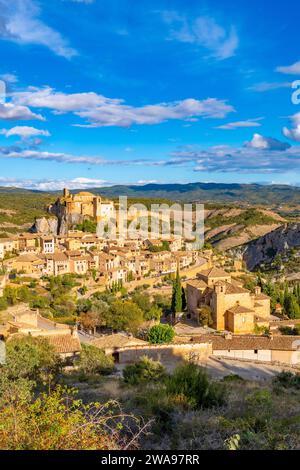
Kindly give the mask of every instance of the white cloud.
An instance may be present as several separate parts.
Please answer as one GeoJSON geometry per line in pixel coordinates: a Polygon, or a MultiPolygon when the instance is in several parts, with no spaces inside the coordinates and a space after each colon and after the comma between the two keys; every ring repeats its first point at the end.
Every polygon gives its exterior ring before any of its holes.
{"type": "Polygon", "coordinates": [[[285,136],[286,137],[297,142],[300,142],[300,113],[298,113],[293,116],[292,116],[291,120],[293,125],[293,129],[289,129],[286,127],[283,128],[283,133],[285,136]]]}
{"type": "Polygon", "coordinates": [[[280,66],[276,68],[276,71],[284,74],[295,75],[299,75],[300,73],[300,61],[297,62],[289,66],[280,66]]]}
{"type": "Polygon", "coordinates": [[[149,160],[141,158],[128,160],[110,160],[106,159],[101,156],[75,155],[62,152],[55,152],[41,151],[34,149],[23,148],[14,146],[4,146],[0,148],[0,158],[32,160],[45,161],[54,161],[60,163],[91,165],[110,166],[141,166],[153,163],[149,160]]]}
{"type": "Polygon", "coordinates": [[[68,0],[74,3],[79,3],[90,4],[94,3],[94,0],[68,0]]]}
{"type": "Polygon", "coordinates": [[[23,138],[26,138],[36,136],[50,136],[50,135],[49,131],[45,130],[37,129],[33,127],[25,126],[17,126],[10,129],[4,129],[0,130],[0,134],[2,134],[6,136],[6,137],[15,136],[19,136],[23,138]]]}
{"type": "Polygon", "coordinates": [[[33,113],[27,106],[19,105],[17,105],[13,103],[0,103],[0,119],[7,120],[35,120],[45,121],[45,119],[42,115],[33,113]]]}
{"type": "MultiPolygon", "coordinates": [[[[300,147],[292,147],[288,144],[272,138],[254,134],[252,140],[241,147],[233,147],[226,145],[213,146],[207,149],[200,149],[194,146],[185,146],[171,153],[167,159],[157,160],[143,159],[145,158],[126,160],[109,160],[99,156],[79,156],[63,153],[45,152],[29,149],[25,150],[16,146],[0,147],[0,158],[22,159],[59,162],[60,163],[94,165],[123,167],[121,166],[162,167],[174,166],[179,167],[192,167],[195,171],[253,173],[285,173],[291,169],[300,171],[300,147]]],[[[74,184],[91,184],[96,180],[86,179],[76,180],[74,184]]],[[[148,180],[140,180],[138,184],[145,184],[148,180]]]]}
{"type": "Polygon", "coordinates": [[[14,74],[7,73],[5,74],[0,75],[0,79],[6,82],[7,83],[17,83],[18,81],[18,77],[14,74]]]}
{"type": "Polygon", "coordinates": [[[78,53],[74,49],[70,47],[67,41],[63,38],[61,34],[45,24],[40,18],[40,9],[37,3],[32,0],[0,0],[0,38],[24,45],[41,45],[48,48],[57,55],[70,59],[78,53]]]}
{"type": "Polygon", "coordinates": [[[170,159],[165,162],[160,162],[160,165],[167,166],[192,166],[194,171],[198,172],[202,171],[220,173],[245,173],[262,174],[285,173],[292,169],[300,171],[300,147],[292,147],[285,143],[273,138],[269,138],[254,134],[253,139],[241,147],[233,147],[226,145],[213,146],[207,149],[200,149],[194,146],[179,149],[173,152],[170,159]]]}
{"type": "Polygon", "coordinates": [[[108,162],[103,159],[98,157],[82,156],[77,156],[69,154],[56,152],[39,151],[35,150],[11,149],[8,150],[3,146],[0,150],[0,156],[7,158],[15,159],[22,158],[22,159],[48,161],[54,161],[62,163],[83,164],[102,165],[108,162]]]}
{"type": "Polygon", "coordinates": [[[81,118],[85,119],[86,123],[76,125],[83,127],[98,127],[113,126],[128,127],[134,124],[156,124],[173,119],[180,120],[189,120],[197,117],[210,118],[225,118],[229,113],[234,111],[234,108],[225,101],[214,98],[208,98],[204,100],[199,100],[191,98],[180,101],[135,107],[124,103],[123,99],[111,99],[93,92],[83,93],[68,94],[57,92],[51,88],[46,87],[41,89],[36,88],[32,88],[24,92],[17,92],[12,95],[13,102],[20,105],[51,109],[55,113],[63,113],[72,112],[81,118]]]}
{"type": "Polygon", "coordinates": [[[54,191],[61,190],[66,187],[70,189],[86,189],[99,187],[103,186],[107,186],[110,184],[108,182],[102,179],[92,179],[81,177],[76,178],[72,179],[61,180],[47,179],[33,180],[29,179],[21,179],[0,177],[0,186],[5,187],[14,187],[37,190],[44,191],[54,191]]]}
{"type": "Polygon", "coordinates": [[[234,130],[240,128],[259,127],[262,125],[258,122],[256,122],[262,118],[260,118],[255,120],[239,121],[229,123],[219,126],[216,127],[216,129],[229,130],[234,130]]]}
{"type": "Polygon", "coordinates": [[[292,83],[290,82],[261,82],[250,87],[249,90],[259,92],[265,92],[274,90],[279,89],[286,88],[290,88],[292,87],[292,83]]]}
{"type": "Polygon", "coordinates": [[[220,60],[227,59],[234,56],[239,44],[238,36],[235,28],[231,26],[226,30],[223,26],[219,25],[214,18],[207,16],[200,16],[194,19],[190,19],[180,15],[176,12],[168,12],[166,11],[162,13],[163,20],[171,27],[169,39],[174,39],[181,42],[189,43],[198,45],[208,50],[215,59],[220,60]]]}
{"type": "Polygon", "coordinates": [[[291,145],[285,142],[282,142],[274,138],[268,137],[263,136],[257,133],[255,133],[251,141],[247,143],[246,144],[247,147],[255,149],[272,150],[285,150],[289,148],[290,146],[291,145]]]}

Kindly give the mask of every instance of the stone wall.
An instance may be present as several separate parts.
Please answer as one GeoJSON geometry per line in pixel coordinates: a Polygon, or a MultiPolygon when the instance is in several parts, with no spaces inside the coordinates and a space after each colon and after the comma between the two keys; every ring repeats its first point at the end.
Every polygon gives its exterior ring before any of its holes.
{"type": "Polygon", "coordinates": [[[154,345],[138,346],[122,348],[118,349],[119,357],[119,363],[123,364],[132,363],[140,359],[141,357],[146,356],[158,361],[165,362],[177,360],[183,360],[206,361],[211,354],[212,356],[212,345],[209,343],[200,343],[198,344],[182,344],[160,345],[154,345]]]}

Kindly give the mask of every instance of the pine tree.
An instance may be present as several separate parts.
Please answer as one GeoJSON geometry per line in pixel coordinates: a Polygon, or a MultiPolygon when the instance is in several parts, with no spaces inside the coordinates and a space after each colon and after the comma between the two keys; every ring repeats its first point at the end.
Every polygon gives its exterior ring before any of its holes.
{"type": "Polygon", "coordinates": [[[179,271],[177,268],[176,278],[174,282],[173,283],[172,302],[171,307],[172,313],[175,314],[182,311],[182,292],[181,281],[179,271]]]}

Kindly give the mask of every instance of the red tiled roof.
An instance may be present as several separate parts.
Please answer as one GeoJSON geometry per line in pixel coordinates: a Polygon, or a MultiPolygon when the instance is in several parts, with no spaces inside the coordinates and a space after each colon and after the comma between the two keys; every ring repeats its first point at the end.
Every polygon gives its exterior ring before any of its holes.
{"type": "Polygon", "coordinates": [[[300,345],[300,336],[273,336],[273,337],[249,335],[237,336],[232,335],[231,339],[227,339],[223,336],[219,335],[204,335],[197,337],[193,337],[193,342],[197,343],[198,342],[210,341],[214,350],[285,350],[289,351],[293,350],[297,350],[300,345]]]}
{"type": "Polygon", "coordinates": [[[79,352],[81,350],[81,346],[79,338],[77,336],[73,336],[70,334],[63,334],[59,335],[50,335],[45,337],[54,348],[57,353],[62,354],[79,352]]]}

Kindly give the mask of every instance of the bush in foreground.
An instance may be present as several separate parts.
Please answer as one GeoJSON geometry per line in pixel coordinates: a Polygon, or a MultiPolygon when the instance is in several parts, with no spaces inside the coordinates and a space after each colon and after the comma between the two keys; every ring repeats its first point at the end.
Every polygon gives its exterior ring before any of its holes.
{"type": "Polygon", "coordinates": [[[191,363],[178,366],[169,378],[167,382],[167,393],[174,396],[179,395],[186,397],[190,405],[195,408],[211,408],[215,406],[221,406],[225,404],[225,389],[224,385],[213,381],[209,378],[205,370],[200,368],[196,365],[191,363]]]}
{"type": "Polygon", "coordinates": [[[158,381],[165,376],[165,370],[161,363],[145,356],[140,359],[139,361],[134,364],[126,366],[123,372],[123,376],[125,383],[132,385],[137,385],[141,383],[149,382],[154,381],[158,381]]]}
{"type": "Polygon", "coordinates": [[[91,345],[84,345],[83,343],[80,358],[76,362],[76,364],[79,368],[80,372],[86,375],[93,374],[108,374],[112,372],[114,368],[114,362],[112,357],[105,354],[103,350],[91,345]]]}
{"type": "Polygon", "coordinates": [[[295,374],[291,372],[285,371],[283,371],[277,375],[273,380],[273,384],[281,386],[285,388],[291,388],[300,389],[300,374],[295,374]]]}
{"type": "Polygon", "coordinates": [[[123,450],[136,448],[138,444],[138,438],[147,426],[132,415],[124,414],[117,402],[111,401],[105,404],[95,403],[84,404],[81,400],[76,398],[76,390],[58,386],[55,390],[30,397],[17,394],[13,402],[10,398],[9,393],[5,394],[7,400],[0,399],[0,448],[4,450],[123,450]]]}

